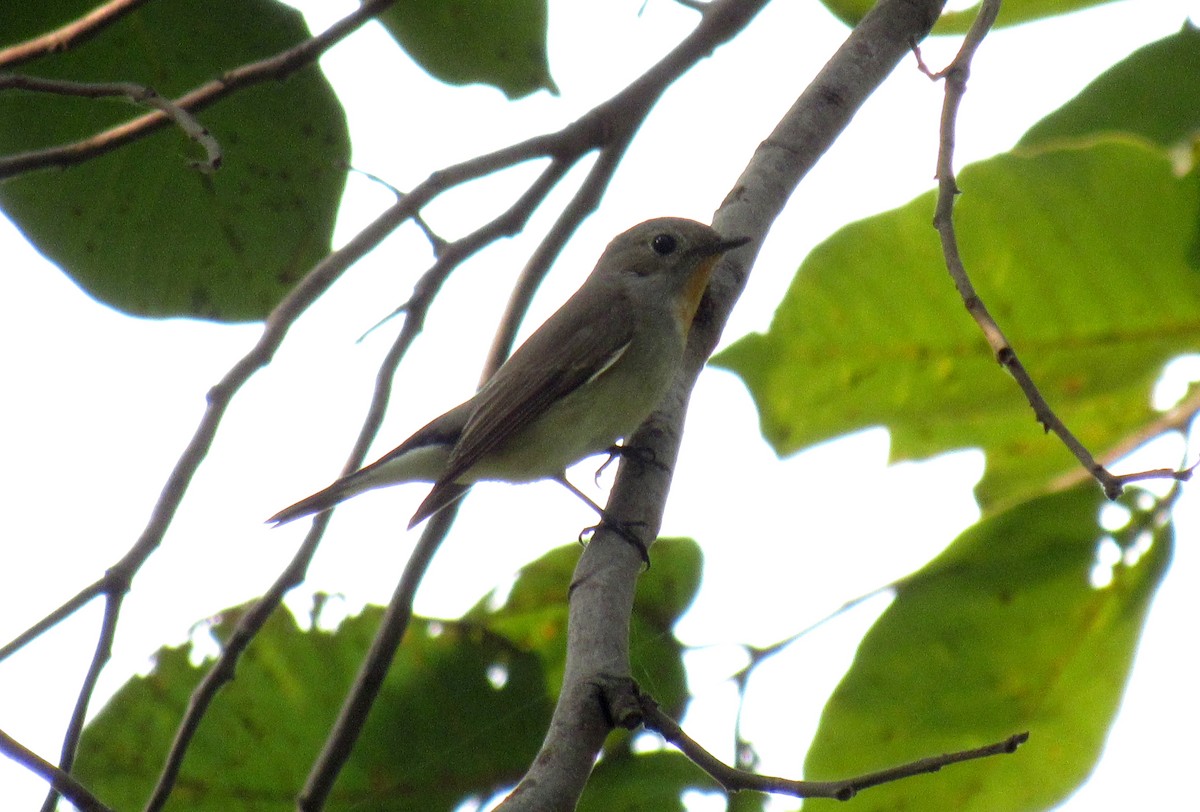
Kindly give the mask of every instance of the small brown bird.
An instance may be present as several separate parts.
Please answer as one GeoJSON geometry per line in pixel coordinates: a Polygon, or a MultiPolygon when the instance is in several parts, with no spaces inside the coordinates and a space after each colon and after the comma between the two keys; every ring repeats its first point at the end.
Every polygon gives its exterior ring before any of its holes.
{"type": "Polygon", "coordinates": [[[648,220],[619,235],[609,244],[583,285],[510,357],[473,397],[433,420],[382,458],[283,510],[267,520],[277,525],[331,508],[346,499],[373,488],[414,481],[434,482],[433,487],[410,521],[410,528],[456,500],[477,480],[524,482],[545,478],[558,479],[586,500],[564,477],[567,466],[610,447],[634,431],[661,400],[676,375],[693,318],[717,260],[724,253],[747,243],[749,238],[725,239],[709,226],[679,217],[648,220]]]}

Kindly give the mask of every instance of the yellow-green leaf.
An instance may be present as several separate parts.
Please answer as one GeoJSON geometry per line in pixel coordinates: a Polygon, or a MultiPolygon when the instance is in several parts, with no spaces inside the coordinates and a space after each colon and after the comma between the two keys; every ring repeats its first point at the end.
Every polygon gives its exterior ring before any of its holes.
{"type": "MultiPolygon", "coordinates": [[[[1151,388],[1165,363],[1174,356],[1200,350],[1200,270],[1192,262],[1200,202],[1196,177],[1177,177],[1166,154],[1141,142],[1111,138],[1078,147],[998,156],[962,170],[956,220],[963,256],[976,287],[1053,408],[1089,449],[1099,454],[1152,419],[1151,388]]],[[[806,257],[767,334],[749,334],[713,361],[742,375],[756,400],[764,435],[780,455],[865,427],[885,425],[891,432],[894,459],[924,458],[956,448],[979,447],[987,453],[987,469],[976,493],[985,506],[1026,498],[1078,464],[1057,438],[1044,434],[1017,385],[998,365],[950,281],[931,220],[935,202],[931,192],[902,207],[843,228],[806,257]]]]}
{"type": "MultiPolygon", "coordinates": [[[[1112,538],[1096,520],[1103,498],[1095,488],[1081,487],[1020,505],[970,528],[939,557],[900,584],[895,600],[864,638],[852,666],[828,702],[804,768],[807,779],[832,779],[852,776],[933,755],[984,745],[1027,730],[1031,738],[1016,753],[948,767],[944,770],[864,791],[853,802],[859,812],[955,810],[959,812],[1016,812],[1048,809],[1071,793],[1092,770],[1120,702],[1147,610],[1171,558],[1173,528],[1136,512],[1129,526],[1112,538]],[[1105,548],[1121,550],[1120,561],[1103,568],[1105,548]]],[[[805,810],[834,809],[834,802],[809,801],[805,810]]]]}

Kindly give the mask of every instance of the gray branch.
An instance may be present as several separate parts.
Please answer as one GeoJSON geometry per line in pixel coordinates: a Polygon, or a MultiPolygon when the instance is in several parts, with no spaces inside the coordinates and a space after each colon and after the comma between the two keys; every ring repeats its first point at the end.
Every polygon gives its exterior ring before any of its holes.
{"type": "MultiPolygon", "coordinates": [[[[940,13],[944,0],[881,0],[858,26],[758,149],[715,215],[714,226],[724,235],[753,237],[751,244],[728,254],[717,269],[693,326],[680,377],[663,403],[632,439],[633,446],[649,449],[667,468],[622,463],[607,509],[612,518],[625,523],[643,522],[645,539],[656,537],[670,483],[669,468],[675,464],[689,396],[744,287],[759,245],[801,180],[849,123],[854,114],[929,29],[940,13]]],[[[540,754],[509,798],[498,808],[505,811],[572,809],[580,797],[600,748],[612,725],[606,687],[630,676],[628,631],[635,583],[643,563],[638,552],[618,535],[601,529],[582,555],[572,583],[567,664],[560,698],[540,754]]],[[[705,22],[737,3],[717,2],[706,7],[705,22]]]]}

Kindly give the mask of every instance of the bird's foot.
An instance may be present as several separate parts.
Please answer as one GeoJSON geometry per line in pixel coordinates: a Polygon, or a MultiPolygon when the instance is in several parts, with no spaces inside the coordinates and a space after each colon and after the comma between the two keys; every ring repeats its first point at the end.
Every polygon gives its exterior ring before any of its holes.
{"type": "Polygon", "coordinates": [[[594,477],[597,485],[604,470],[619,457],[631,460],[643,466],[653,466],[667,473],[671,471],[670,467],[664,463],[658,461],[655,451],[651,448],[619,445],[615,444],[606,449],[607,457],[597,470],[594,477]]]}
{"type": "Polygon", "coordinates": [[[584,528],[580,533],[578,539],[581,544],[587,541],[602,529],[609,529],[631,545],[637,550],[647,569],[651,566],[648,551],[648,546],[632,528],[637,527],[645,527],[647,523],[643,521],[621,522],[609,517],[601,511],[601,520],[595,525],[584,528]]]}

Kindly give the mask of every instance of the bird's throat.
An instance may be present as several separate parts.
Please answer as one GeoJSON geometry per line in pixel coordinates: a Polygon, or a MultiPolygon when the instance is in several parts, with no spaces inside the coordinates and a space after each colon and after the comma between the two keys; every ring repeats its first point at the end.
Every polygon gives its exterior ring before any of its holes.
{"type": "Polygon", "coordinates": [[[678,301],[678,314],[680,322],[686,330],[690,328],[703,295],[719,257],[713,256],[702,261],[691,274],[684,287],[678,301]]]}

